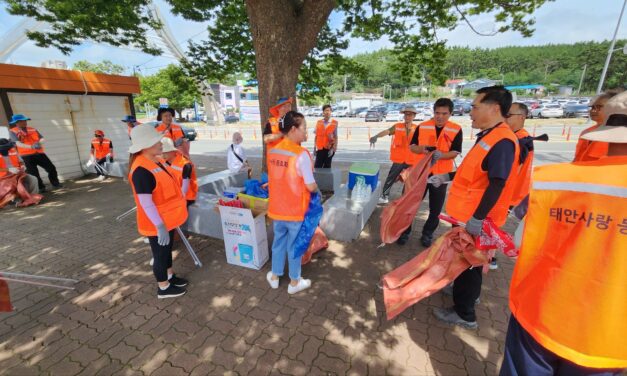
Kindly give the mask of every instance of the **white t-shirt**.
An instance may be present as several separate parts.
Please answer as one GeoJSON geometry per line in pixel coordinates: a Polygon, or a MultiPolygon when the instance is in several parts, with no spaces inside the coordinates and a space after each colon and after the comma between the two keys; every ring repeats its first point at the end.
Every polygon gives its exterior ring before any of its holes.
{"type": "Polygon", "coordinates": [[[307,151],[303,151],[299,156],[296,163],[297,171],[298,175],[303,177],[305,184],[311,184],[316,182],[313,175],[312,162],[311,158],[307,151]]]}
{"type": "Polygon", "coordinates": [[[233,143],[233,149],[229,146],[227,150],[227,164],[229,169],[232,173],[236,173],[241,171],[244,166],[244,164],[234,155],[233,150],[234,149],[235,152],[243,161],[247,160],[244,149],[240,144],[236,145],[233,143]]]}

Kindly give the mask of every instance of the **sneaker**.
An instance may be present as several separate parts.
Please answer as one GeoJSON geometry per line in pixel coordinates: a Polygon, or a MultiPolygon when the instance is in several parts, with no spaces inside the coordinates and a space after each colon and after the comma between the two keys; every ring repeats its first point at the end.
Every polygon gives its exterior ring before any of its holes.
{"type": "Polygon", "coordinates": [[[63,184],[59,183],[60,184],[53,185],[55,189],[60,189],[64,187],[63,184]]]}
{"type": "Polygon", "coordinates": [[[144,237],[143,240],[143,241],[145,244],[149,244],[150,243],[148,237],[144,237]]]}
{"type": "Polygon", "coordinates": [[[462,319],[455,311],[453,307],[449,308],[434,308],[433,313],[436,318],[446,323],[460,326],[469,329],[477,329],[479,324],[475,321],[467,321],[462,319]]]}
{"type": "Polygon", "coordinates": [[[496,258],[492,258],[490,264],[489,263],[489,268],[490,270],[494,270],[498,269],[498,264],[496,258]]]}
{"type": "Polygon", "coordinates": [[[272,278],[273,274],[271,270],[269,273],[268,271],[266,278],[272,289],[277,289],[279,286],[279,279],[273,280],[272,278]]]}
{"type": "Polygon", "coordinates": [[[171,282],[169,283],[177,287],[184,287],[188,285],[188,280],[178,277],[174,274],[173,274],[172,278],[171,278],[167,281],[171,282]]]}
{"type": "Polygon", "coordinates": [[[424,247],[430,247],[432,243],[433,239],[432,235],[427,235],[423,234],[420,239],[421,243],[424,247]]]}
{"type": "Polygon", "coordinates": [[[409,238],[409,235],[405,234],[402,234],[395,243],[402,246],[406,244],[409,238]]]}
{"type": "Polygon", "coordinates": [[[302,291],[310,287],[311,285],[311,280],[307,279],[301,278],[296,286],[292,286],[291,283],[288,287],[288,294],[294,294],[298,292],[302,291]]]}
{"type": "Polygon", "coordinates": [[[151,258],[150,262],[149,260],[149,265],[152,266],[154,265],[154,258],[151,258]]]}
{"type": "Polygon", "coordinates": [[[387,204],[389,201],[388,197],[386,196],[381,196],[378,201],[379,204],[387,204]]]}
{"type": "Polygon", "coordinates": [[[101,175],[95,180],[102,181],[106,179],[107,178],[103,175],[101,175]]]}
{"type": "Polygon", "coordinates": [[[159,299],[170,298],[176,297],[184,295],[186,292],[185,288],[175,286],[171,283],[168,288],[164,290],[158,287],[158,297],[159,299]]]}

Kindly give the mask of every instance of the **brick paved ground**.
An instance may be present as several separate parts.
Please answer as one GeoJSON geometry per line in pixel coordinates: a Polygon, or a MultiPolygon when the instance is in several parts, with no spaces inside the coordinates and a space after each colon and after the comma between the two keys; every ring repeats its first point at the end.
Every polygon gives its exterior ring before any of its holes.
{"type": "MultiPolygon", "coordinates": [[[[303,270],[304,276],[313,280],[311,290],[292,296],[287,295],[285,280],[278,290],[271,290],[265,280],[268,264],[260,272],[227,265],[222,240],[193,236],[190,240],[205,266],[197,270],[180,244],[175,245],[175,270],[191,281],[187,295],[178,299],[158,300],[149,261],[149,248],[137,234],[133,218],[117,224],[113,219],[133,205],[128,185],[118,179],[100,183],[90,178],[67,183],[65,189],[47,194],[43,204],[29,209],[1,209],[0,269],[80,279],[75,291],[60,291],[10,283],[15,312],[0,315],[0,374],[17,375],[118,375],[239,374],[466,375],[496,375],[501,360],[508,316],[507,291],[513,263],[501,257],[500,268],[486,276],[480,303],[477,308],[480,329],[473,331],[450,327],[437,322],[429,313],[432,308],[451,304],[451,298],[438,294],[417,304],[391,322],[385,320],[381,293],[375,285],[382,275],[421,251],[416,230],[407,246],[390,245],[378,250],[378,208],[359,240],[349,244],[331,241],[328,249],[318,254],[303,270]]],[[[223,158],[197,156],[195,160],[203,167],[200,176],[225,165],[223,158]]],[[[424,205],[414,227],[420,229],[424,218],[424,205]]]]}

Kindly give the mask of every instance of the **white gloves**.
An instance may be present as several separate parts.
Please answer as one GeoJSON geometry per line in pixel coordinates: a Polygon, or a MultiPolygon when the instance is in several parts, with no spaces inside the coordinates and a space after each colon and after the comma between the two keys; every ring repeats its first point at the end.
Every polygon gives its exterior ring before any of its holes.
{"type": "Polygon", "coordinates": [[[169,244],[170,242],[170,236],[165,224],[162,223],[157,226],[157,230],[158,244],[161,246],[165,246],[169,244]]]}
{"type": "Polygon", "coordinates": [[[451,181],[448,173],[443,173],[445,174],[440,174],[434,175],[428,178],[427,182],[431,184],[436,188],[440,187],[443,183],[444,184],[451,181]]]}
{"type": "Polygon", "coordinates": [[[20,172],[21,170],[19,168],[13,167],[9,167],[8,169],[10,173],[16,174],[20,172]]]}

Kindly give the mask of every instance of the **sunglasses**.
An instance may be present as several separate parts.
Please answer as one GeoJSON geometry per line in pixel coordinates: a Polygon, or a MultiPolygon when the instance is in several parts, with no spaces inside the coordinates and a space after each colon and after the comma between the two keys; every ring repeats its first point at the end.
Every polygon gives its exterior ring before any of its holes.
{"type": "Polygon", "coordinates": [[[593,105],[589,106],[590,109],[594,111],[598,111],[602,109],[605,106],[603,105],[593,105]]]}
{"type": "Polygon", "coordinates": [[[505,117],[510,118],[514,116],[525,116],[525,114],[519,113],[510,113],[505,117]]]}

